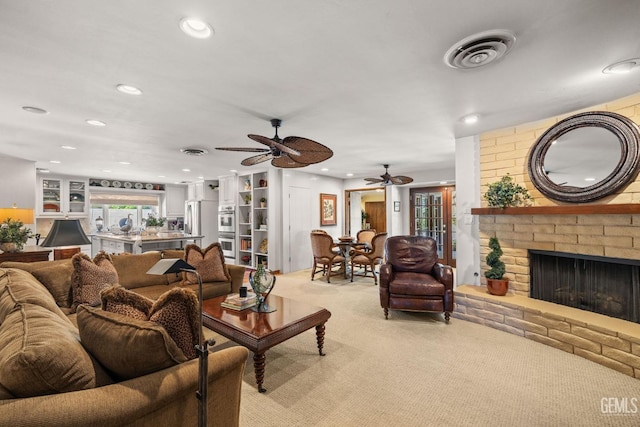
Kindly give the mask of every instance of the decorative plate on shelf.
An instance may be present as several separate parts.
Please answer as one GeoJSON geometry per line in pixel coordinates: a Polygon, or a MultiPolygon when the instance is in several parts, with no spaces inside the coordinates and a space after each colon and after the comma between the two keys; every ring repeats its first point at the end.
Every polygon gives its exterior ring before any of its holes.
{"type": "Polygon", "coordinates": [[[120,181],[113,181],[112,184],[113,187],[115,188],[119,188],[123,185],[122,184],[120,181]]]}
{"type": "Polygon", "coordinates": [[[110,182],[107,180],[103,180],[99,183],[101,183],[101,186],[105,187],[109,187],[110,186],[110,182]]]}
{"type": "Polygon", "coordinates": [[[73,202],[84,202],[84,195],[79,193],[71,193],[70,196],[70,201],[73,202]]]}
{"type": "Polygon", "coordinates": [[[124,182],[124,188],[128,189],[132,188],[132,183],[130,182],[124,182]]]}
{"type": "Polygon", "coordinates": [[[143,184],[141,183],[135,183],[135,188],[138,189],[143,189],[143,184]]]}
{"type": "Polygon", "coordinates": [[[147,183],[146,185],[145,183],[145,188],[148,190],[152,190],[153,188],[153,184],[149,183],[147,183]]]}

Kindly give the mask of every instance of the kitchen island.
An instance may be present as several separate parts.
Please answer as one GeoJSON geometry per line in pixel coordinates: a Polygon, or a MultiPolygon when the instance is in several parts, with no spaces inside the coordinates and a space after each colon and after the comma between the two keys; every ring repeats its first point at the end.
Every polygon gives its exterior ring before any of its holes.
{"type": "Polygon", "coordinates": [[[91,235],[92,243],[92,254],[95,255],[98,251],[103,250],[108,253],[114,254],[126,252],[138,254],[149,251],[171,249],[183,249],[188,244],[194,243],[201,246],[203,236],[172,232],[162,233],[151,235],[130,235],[106,233],[96,233],[91,235]]]}

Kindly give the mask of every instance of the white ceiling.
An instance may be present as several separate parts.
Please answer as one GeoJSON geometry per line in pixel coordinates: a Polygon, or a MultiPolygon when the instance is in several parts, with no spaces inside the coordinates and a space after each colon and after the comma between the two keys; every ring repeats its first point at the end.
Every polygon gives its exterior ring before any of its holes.
{"type": "Polygon", "coordinates": [[[55,173],[150,182],[180,182],[229,174],[229,170],[249,171],[239,163],[253,153],[216,151],[220,146],[259,147],[247,134],[274,135],[269,118],[283,118],[280,136],[304,136],[328,146],[336,153],[329,161],[306,167],[305,171],[343,178],[350,172],[356,177],[376,177],[384,172],[382,164],[389,163],[391,175],[410,175],[416,171],[454,167],[454,138],[541,119],[591,106],[640,91],[640,70],[626,75],[602,74],[604,66],[640,55],[640,3],[636,0],[464,0],[449,1],[401,0],[193,0],[54,0],[0,0],[0,154],[31,160],[55,173]],[[474,70],[457,70],[444,65],[443,56],[450,47],[467,36],[491,29],[511,29],[518,38],[512,51],[500,61],[474,70]],[[205,40],[192,39],[181,32],[177,23],[184,16],[198,16],[214,26],[215,37],[205,40]],[[142,88],[143,96],[125,96],[114,89],[119,82],[142,88]],[[182,147],[206,148],[210,154],[200,157],[181,155],[182,147]],[[459,119],[472,112],[482,116],[477,125],[465,126],[459,119]],[[46,116],[24,112],[22,106],[36,106],[50,111],[46,116]],[[106,121],[107,127],[87,126],[86,118],[106,121]],[[60,145],[73,145],[77,150],[62,150],[60,145]]]}

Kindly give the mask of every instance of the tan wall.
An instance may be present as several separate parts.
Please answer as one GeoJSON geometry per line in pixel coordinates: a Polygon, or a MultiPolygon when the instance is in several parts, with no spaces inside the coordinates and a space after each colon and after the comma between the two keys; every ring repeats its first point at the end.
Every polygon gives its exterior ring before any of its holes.
{"type": "MultiPolygon", "coordinates": [[[[489,237],[496,236],[499,240],[504,253],[503,257],[511,283],[510,288],[519,294],[529,295],[529,273],[527,248],[634,259],[640,259],[640,215],[620,215],[488,215],[480,217],[480,243],[481,265],[486,269],[485,259],[489,237]]],[[[640,93],[605,104],[536,122],[490,132],[480,136],[480,173],[482,195],[486,190],[486,186],[507,174],[511,175],[517,183],[524,185],[535,199],[534,206],[548,206],[568,204],[545,198],[531,183],[527,170],[529,150],[546,130],[562,119],[583,111],[610,111],[623,115],[640,124],[640,93]]],[[[589,204],[630,203],[640,202],[640,177],[614,195],[589,204]]],[[[488,206],[483,199],[482,206],[488,206]]]]}

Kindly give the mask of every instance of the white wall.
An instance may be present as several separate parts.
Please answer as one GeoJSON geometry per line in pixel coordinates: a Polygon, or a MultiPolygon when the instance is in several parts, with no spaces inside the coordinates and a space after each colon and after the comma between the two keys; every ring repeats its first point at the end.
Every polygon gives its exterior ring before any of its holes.
{"type": "Polygon", "coordinates": [[[11,207],[14,203],[20,208],[35,209],[37,184],[35,162],[15,158],[6,156],[0,156],[0,169],[2,172],[2,180],[0,186],[0,207],[11,207]]]}
{"type": "Polygon", "coordinates": [[[480,207],[479,136],[460,138],[456,140],[456,171],[457,225],[457,233],[456,284],[472,284],[479,285],[480,281],[479,248],[479,232],[478,217],[471,214],[471,208],[480,207]]]}

